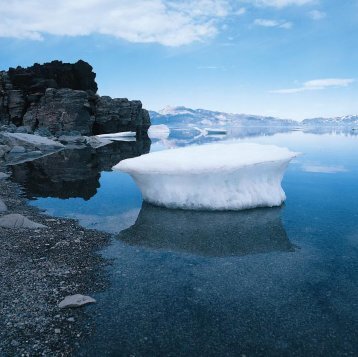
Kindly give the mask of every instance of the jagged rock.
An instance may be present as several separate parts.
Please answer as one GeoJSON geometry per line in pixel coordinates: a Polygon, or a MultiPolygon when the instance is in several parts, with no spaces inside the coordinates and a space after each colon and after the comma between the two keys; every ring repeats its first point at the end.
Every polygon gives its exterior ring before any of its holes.
{"type": "Polygon", "coordinates": [[[7,209],[6,205],[2,200],[0,197],[0,212],[2,213],[6,211],[7,211],[7,209]]]}
{"type": "Polygon", "coordinates": [[[24,92],[20,90],[11,90],[9,91],[8,92],[8,109],[10,120],[16,125],[20,125],[22,122],[22,118],[25,112],[26,105],[24,92]]]}
{"type": "Polygon", "coordinates": [[[66,133],[74,130],[78,131],[81,135],[91,135],[94,119],[93,110],[93,106],[90,102],[90,97],[87,92],[78,90],[66,89],[58,89],[48,88],[38,105],[31,108],[26,114],[24,118],[24,125],[28,125],[34,130],[36,126],[39,128],[46,128],[53,134],[57,134],[66,133]]]}
{"type": "Polygon", "coordinates": [[[127,131],[147,130],[150,124],[149,115],[147,111],[142,108],[142,103],[139,101],[130,101],[125,98],[121,99],[117,98],[113,99],[107,96],[101,96],[96,103],[96,117],[93,129],[94,135],[105,133],[113,133],[127,131]]]}
{"type": "Polygon", "coordinates": [[[0,217],[0,227],[5,228],[25,228],[34,229],[41,228],[45,228],[47,227],[43,225],[32,221],[20,214],[10,214],[0,217]]]}
{"type": "Polygon", "coordinates": [[[62,310],[62,308],[73,307],[80,307],[87,304],[96,302],[96,300],[89,296],[87,296],[79,294],[74,294],[76,295],[66,296],[59,304],[59,306],[62,310]]]}
{"type": "Polygon", "coordinates": [[[8,77],[7,72],[1,71],[0,72],[0,123],[4,125],[8,125],[10,120],[9,116],[8,105],[8,90],[12,88],[11,87],[10,88],[8,82],[8,77]]]}
{"type": "Polygon", "coordinates": [[[27,68],[10,68],[8,72],[0,71],[0,124],[6,124],[12,123],[18,126],[24,126],[30,129],[20,129],[25,132],[45,129],[49,132],[58,136],[73,131],[77,131],[82,135],[87,135],[117,132],[122,131],[136,131],[138,136],[145,136],[150,123],[149,113],[143,109],[141,101],[130,101],[126,99],[113,99],[109,97],[100,97],[96,95],[97,87],[95,80],[95,74],[89,64],[83,61],[72,64],[55,61],[41,65],[37,64],[27,68]]]}
{"type": "Polygon", "coordinates": [[[10,80],[14,88],[23,90],[29,93],[45,92],[46,88],[68,88],[78,90],[90,90],[96,93],[97,89],[97,85],[95,81],[96,76],[89,64],[81,60],[73,64],[65,63],[59,61],[54,61],[41,65],[37,63],[30,67],[26,68],[18,67],[9,69],[8,74],[10,80]]]}

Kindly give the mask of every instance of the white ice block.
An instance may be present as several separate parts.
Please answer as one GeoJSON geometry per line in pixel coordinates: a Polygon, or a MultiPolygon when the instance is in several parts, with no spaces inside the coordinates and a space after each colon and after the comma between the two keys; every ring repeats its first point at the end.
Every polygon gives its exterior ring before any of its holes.
{"type": "Polygon", "coordinates": [[[154,152],[138,157],[121,161],[114,169],[129,173],[140,188],[145,201],[170,208],[222,210],[238,210],[259,207],[271,207],[281,205],[286,197],[281,185],[284,172],[290,160],[299,154],[287,149],[275,146],[250,143],[218,143],[154,152]]]}

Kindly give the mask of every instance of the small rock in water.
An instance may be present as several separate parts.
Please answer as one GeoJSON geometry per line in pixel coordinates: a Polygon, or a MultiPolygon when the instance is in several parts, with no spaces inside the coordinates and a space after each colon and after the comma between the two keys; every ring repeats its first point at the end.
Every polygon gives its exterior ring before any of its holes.
{"type": "Polygon", "coordinates": [[[76,295],[67,296],[59,303],[59,307],[61,308],[72,307],[79,307],[85,305],[85,304],[94,303],[96,302],[96,300],[89,296],[87,296],[79,294],[74,294],[76,295]]]}
{"type": "Polygon", "coordinates": [[[7,211],[7,208],[5,204],[1,199],[0,197],[0,213],[7,211]]]}
{"type": "Polygon", "coordinates": [[[32,221],[20,214],[10,214],[4,216],[0,218],[0,227],[7,228],[27,228],[34,229],[41,228],[45,228],[47,227],[43,225],[32,221]]]}

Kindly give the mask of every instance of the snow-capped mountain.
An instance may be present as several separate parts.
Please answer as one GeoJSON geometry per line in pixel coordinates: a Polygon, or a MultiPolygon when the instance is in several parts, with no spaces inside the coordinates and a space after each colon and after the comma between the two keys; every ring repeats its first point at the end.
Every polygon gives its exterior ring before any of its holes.
{"type": "Polygon", "coordinates": [[[216,111],[212,111],[203,109],[193,109],[182,106],[172,107],[168,106],[158,112],[150,111],[151,120],[153,124],[165,124],[172,127],[176,126],[189,125],[212,127],[213,126],[262,126],[297,126],[298,122],[287,119],[281,119],[273,117],[262,116],[242,114],[234,114],[216,111]]]}
{"type": "Polygon", "coordinates": [[[339,127],[343,127],[358,128],[358,115],[348,115],[346,116],[330,118],[318,118],[306,119],[302,121],[302,124],[306,126],[320,126],[339,127]]]}
{"type": "Polygon", "coordinates": [[[150,111],[151,120],[153,124],[164,124],[170,127],[194,126],[201,127],[241,126],[250,127],[285,127],[289,128],[296,127],[315,127],[324,128],[339,127],[343,129],[358,129],[358,115],[352,115],[330,118],[318,118],[306,119],[300,122],[288,119],[282,119],[274,117],[243,114],[235,114],[216,111],[212,111],[203,109],[193,109],[182,106],[172,107],[168,106],[157,112],[150,111]]]}

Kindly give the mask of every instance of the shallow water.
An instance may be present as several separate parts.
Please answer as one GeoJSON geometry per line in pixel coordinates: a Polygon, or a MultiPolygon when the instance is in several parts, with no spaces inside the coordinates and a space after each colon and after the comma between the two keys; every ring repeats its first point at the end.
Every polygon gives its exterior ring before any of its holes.
{"type": "Polygon", "coordinates": [[[117,144],[98,153],[63,153],[56,160],[57,171],[50,161],[24,164],[13,168],[13,178],[23,184],[29,197],[34,198],[32,204],[58,216],[77,217],[83,225],[116,233],[113,242],[102,254],[114,260],[108,271],[112,286],[106,291],[96,295],[97,304],[85,308],[97,326],[92,338],[82,345],[78,353],[87,356],[110,355],[156,356],[163,355],[173,356],[308,355],[327,356],[358,355],[358,154],[358,137],[347,134],[316,134],[297,131],[283,133],[261,132],[247,136],[234,129],[225,137],[197,137],[189,130],[174,131],[168,139],[152,141],[151,150],[219,140],[239,140],[280,145],[304,153],[290,164],[283,181],[287,201],[282,207],[234,212],[190,212],[160,208],[142,203],[140,192],[128,175],[107,171],[121,159],[147,152],[150,144],[117,144]]]}

